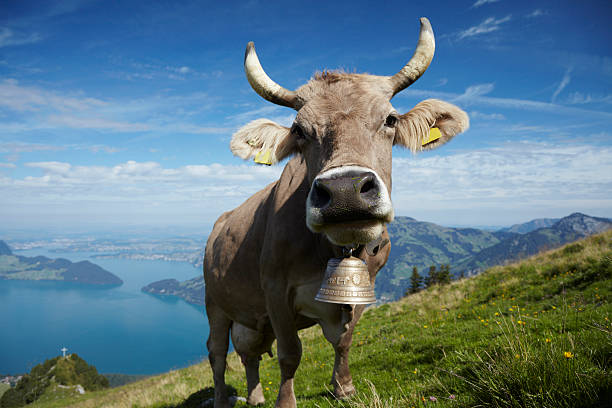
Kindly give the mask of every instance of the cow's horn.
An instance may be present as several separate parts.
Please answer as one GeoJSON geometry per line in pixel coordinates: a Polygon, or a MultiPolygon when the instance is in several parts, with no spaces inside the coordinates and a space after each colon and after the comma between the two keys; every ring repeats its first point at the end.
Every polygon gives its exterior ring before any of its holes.
{"type": "Polygon", "coordinates": [[[261,96],[272,103],[298,109],[301,107],[296,92],[288,90],[284,88],[275,82],[266,74],[261,65],[257,56],[253,42],[249,42],[246,47],[244,65],[247,78],[253,89],[261,96]]]}
{"type": "Polygon", "coordinates": [[[430,23],[427,18],[423,17],[419,19],[421,24],[420,30],[420,34],[416,49],[412,57],[406,65],[396,74],[389,78],[392,90],[392,96],[396,94],[412,84],[424,73],[430,64],[433,58],[435,49],[435,40],[433,31],[430,23]]]}

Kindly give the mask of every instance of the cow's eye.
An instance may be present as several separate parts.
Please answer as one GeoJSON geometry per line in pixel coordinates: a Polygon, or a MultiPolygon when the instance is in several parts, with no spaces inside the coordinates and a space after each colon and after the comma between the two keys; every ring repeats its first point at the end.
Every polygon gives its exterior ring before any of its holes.
{"type": "Polygon", "coordinates": [[[398,118],[394,115],[392,114],[388,116],[385,121],[385,126],[390,128],[394,128],[395,127],[398,120],[398,118]]]}
{"type": "Polygon", "coordinates": [[[300,125],[294,124],[293,128],[293,132],[298,139],[298,140],[302,140],[306,139],[306,136],[304,131],[300,125]]]}

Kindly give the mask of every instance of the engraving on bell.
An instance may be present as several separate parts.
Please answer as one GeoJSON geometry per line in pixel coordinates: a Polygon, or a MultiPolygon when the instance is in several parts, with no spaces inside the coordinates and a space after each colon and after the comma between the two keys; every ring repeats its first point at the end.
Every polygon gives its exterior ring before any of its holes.
{"type": "Polygon", "coordinates": [[[366,263],[362,259],[351,256],[342,258],[333,258],[329,260],[327,266],[322,284],[314,300],[331,303],[344,304],[371,304],[376,302],[374,288],[371,284],[366,263]]]}

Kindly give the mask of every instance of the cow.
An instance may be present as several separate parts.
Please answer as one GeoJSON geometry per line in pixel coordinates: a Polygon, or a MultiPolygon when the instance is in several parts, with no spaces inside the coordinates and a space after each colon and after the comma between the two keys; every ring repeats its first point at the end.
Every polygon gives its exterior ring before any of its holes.
{"type": "Polygon", "coordinates": [[[412,152],[439,147],[470,126],[467,114],[454,105],[435,99],[423,100],[407,113],[400,114],[391,106],[390,99],[418,79],[428,67],[434,55],[435,41],[429,20],[421,18],[419,40],[414,54],[405,66],[392,77],[330,71],[320,72],[294,92],[272,81],[262,68],[252,42],[247,45],[244,64],[248,82],[258,94],[270,102],[295,109],[297,113],[291,128],[285,127],[266,119],[259,119],[245,125],[232,136],[230,147],[233,154],[241,158],[272,164],[288,159],[279,179],[253,195],[237,208],[221,215],[215,224],[206,244],[204,264],[205,301],[210,330],[207,344],[214,382],[214,407],[228,407],[229,401],[224,376],[230,336],[246,370],[248,403],[254,405],[265,403],[259,376],[259,363],[264,352],[272,356],[271,345],[276,338],[281,378],[276,407],[295,407],[294,376],[301,359],[299,330],[318,324],[336,352],[331,381],[335,398],[346,398],[355,393],[348,362],[353,330],[366,306],[319,302],[314,299],[322,282],[328,259],[343,256],[346,248],[366,262],[372,284],[389,256],[387,225],[394,217],[391,199],[392,148],[396,145],[409,148],[412,152]],[[433,141],[428,142],[431,128],[440,129],[433,141]]]}

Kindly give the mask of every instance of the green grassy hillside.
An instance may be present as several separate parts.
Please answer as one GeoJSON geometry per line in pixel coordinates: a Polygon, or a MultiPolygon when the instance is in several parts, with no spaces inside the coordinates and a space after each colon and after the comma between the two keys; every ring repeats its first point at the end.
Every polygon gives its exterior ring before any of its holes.
{"type": "Polygon", "coordinates": [[[0,398],[9,388],[10,390],[10,385],[2,383],[0,383],[0,398]]]}
{"type": "MultiPolygon", "coordinates": [[[[351,366],[358,395],[349,401],[335,401],[330,395],[329,381],[333,362],[333,352],[317,327],[302,332],[303,358],[296,376],[296,392],[299,407],[419,407],[428,406],[453,407],[466,406],[517,407],[608,407],[612,398],[612,377],[610,373],[612,358],[611,314],[612,278],[612,230],[512,265],[492,268],[478,276],[427,290],[367,311],[356,329],[351,356],[351,366]]],[[[118,388],[34,405],[38,407],[196,407],[212,396],[212,378],[208,362],[189,367],[118,388]]],[[[268,406],[273,406],[279,381],[277,360],[264,356],[261,375],[268,406]]],[[[230,354],[227,376],[228,384],[244,397],[246,386],[243,369],[236,355],[230,354]]]]}

